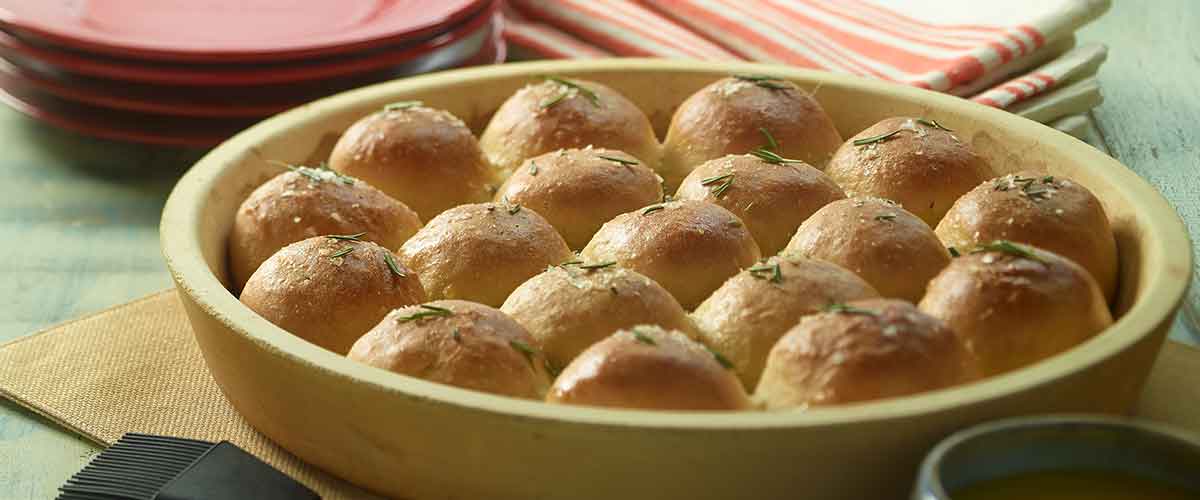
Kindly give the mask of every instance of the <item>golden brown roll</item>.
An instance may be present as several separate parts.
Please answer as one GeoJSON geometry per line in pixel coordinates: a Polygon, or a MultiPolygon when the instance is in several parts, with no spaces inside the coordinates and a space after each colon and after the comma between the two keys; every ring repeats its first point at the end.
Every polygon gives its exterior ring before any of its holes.
{"type": "Polygon", "coordinates": [[[731,154],[742,154],[775,143],[774,152],[785,158],[800,160],[818,168],[824,168],[833,153],[843,141],[829,116],[812,96],[789,81],[758,75],[739,75],[719,80],[699,90],[682,103],[673,116],[663,147],[663,166],[661,172],[669,189],[674,189],[691,170],[702,163],[731,154]]]}
{"type": "Polygon", "coordinates": [[[619,265],[636,271],[656,281],[672,294],[684,308],[692,309],[730,277],[759,259],[760,250],[742,221],[729,211],[711,203],[696,201],[675,201],[657,204],[623,214],[604,224],[579,255],[587,262],[603,262],[614,261],[619,265]]]}
{"type": "Polygon", "coordinates": [[[458,206],[448,210],[433,219],[404,244],[398,252],[406,264],[417,272],[431,300],[456,299],[469,300],[496,307],[520,284],[549,266],[566,261],[573,255],[562,239],[550,224],[533,210],[512,204],[483,203],[458,206]]]}
{"type": "Polygon", "coordinates": [[[267,320],[295,335],[338,354],[345,354],[352,344],[393,309],[426,301],[426,294],[416,273],[404,266],[392,252],[374,243],[339,237],[320,236],[306,239],[284,247],[265,261],[249,279],[239,298],[241,302],[267,320]]]}
{"type": "Polygon", "coordinates": [[[660,177],[652,170],[630,155],[615,150],[587,147],[589,148],[560,150],[526,160],[508,179],[497,192],[495,201],[521,204],[536,211],[552,224],[572,249],[582,248],[603,223],[620,214],[661,201],[663,195],[660,177]]]}
{"type": "Polygon", "coordinates": [[[706,201],[722,206],[739,217],[746,225],[758,244],[763,255],[774,255],[784,248],[801,223],[824,205],[846,197],[842,189],[820,171],[804,163],[772,164],[754,155],[730,155],[703,163],[692,171],[683,181],[676,195],[676,199],[706,201]]]}
{"type": "Polygon", "coordinates": [[[768,409],[836,405],[909,395],[956,385],[974,379],[975,373],[970,357],[955,334],[939,320],[923,313],[910,303],[892,299],[869,299],[831,306],[828,312],[806,316],[780,339],[771,351],[755,395],[768,409]]]}
{"type": "Polygon", "coordinates": [[[525,282],[512,293],[500,309],[523,325],[538,343],[553,366],[564,367],[582,351],[619,330],[641,324],[656,325],[668,329],[681,331],[695,337],[695,329],[686,312],[670,294],[658,284],[642,275],[611,263],[586,263],[577,260],[558,266],[554,266],[525,282]]]}
{"type": "Polygon", "coordinates": [[[995,375],[1024,366],[1066,350],[1094,336],[1113,322],[1101,292],[1090,274],[1077,264],[1054,253],[1019,244],[1000,241],[984,245],[985,251],[965,254],[955,259],[929,285],[928,292],[920,304],[921,310],[943,320],[963,341],[965,346],[977,360],[982,376],[995,375]]]}
{"type": "Polygon", "coordinates": [[[489,160],[507,176],[527,159],[560,149],[592,146],[626,152],[656,171],[659,164],[660,148],[648,118],[634,103],[612,89],[599,83],[577,79],[566,79],[554,77],[525,86],[504,102],[496,112],[480,137],[480,142],[489,160]]]}
{"type": "Polygon", "coordinates": [[[415,101],[392,104],[355,122],[338,140],[330,157],[330,165],[334,170],[360,178],[413,208],[425,222],[453,206],[490,200],[499,180],[497,173],[487,162],[476,138],[462,121],[447,111],[426,107],[415,101]]]}
{"type": "Polygon", "coordinates": [[[938,122],[919,118],[895,117],[882,120],[851,138],[838,149],[825,172],[852,197],[871,196],[894,200],[933,227],[957,199],[981,182],[996,176],[991,167],[964,142],[938,122]]]}
{"type": "Polygon", "coordinates": [[[550,382],[544,359],[529,334],[515,321],[496,309],[481,304],[458,300],[442,300],[395,310],[354,343],[348,355],[350,359],[397,373],[458,387],[514,397],[536,399],[543,395],[550,382]]]}
{"type": "Polygon", "coordinates": [[[823,311],[829,304],[878,297],[878,293],[856,274],[828,262],[787,254],[771,258],[738,274],[727,281],[695,310],[693,315],[705,344],[724,354],[733,364],[740,379],[748,389],[753,389],[757,383],[770,350],[779,338],[796,324],[803,316],[823,311]]]}
{"type": "Polygon", "coordinates": [[[802,224],[784,251],[832,262],[857,274],[873,286],[883,297],[904,299],[914,302],[922,297],[926,285],[949,261],[949,254],[932,230],[920,219],[889,200],[874,198],[853,198],[833,202],[820,209],[802,224]]]}
{"type": "Polygon", "coordinates": [[[1092,274],[1107,299],[1113,300],[1117,288],[1118,260],[1115,239],[1103,207],[1097,198],[1082,185],[1069,179],[1026,171],[1001,177],[981,184],[957,200],[935,231],[945,245],[961,250],[968,250],[980,244],[1000,239],[1024,243],[1056,253],[1077,262],[1092,274]]]}
{"type": "Polygon", "coordinates": [[[722,356],[694,341],[682,332],[665,330],[655,326],[638,326],[628,330],[622,330],[591,346],[570,363],[556,379],[546,397],[546,402],[561,404],[663,410],[740,410],[749,408],[749,401],[744,390],[722,356]]]}
{"type": "Polygon", "coordinates": [[[244,200],[236,213],[229,237],[229,262],[235,289],[240,289],[253,272],[268,258],[284,246],[314,236],[330,234],[363,234],[359,239],[376,242],[388,249],[397,248],[422,226],[417,214],[406,206],[362,181],[337,174],[329,170],[295,166],[291,171],[282,173],[258,187],[244,200]]]}

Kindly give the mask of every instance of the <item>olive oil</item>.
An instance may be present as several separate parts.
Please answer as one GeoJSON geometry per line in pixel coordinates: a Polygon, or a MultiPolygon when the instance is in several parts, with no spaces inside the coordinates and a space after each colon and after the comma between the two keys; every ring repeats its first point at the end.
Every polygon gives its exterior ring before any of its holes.
{"type": "Polygon", "coordinates": [[[954,500],[1200,500],[1200,492],[1190,491],[1128,474],[1104,471],[1049,471],[1030,473],[987,481],[953,492],[950,497],[954,500]]]}

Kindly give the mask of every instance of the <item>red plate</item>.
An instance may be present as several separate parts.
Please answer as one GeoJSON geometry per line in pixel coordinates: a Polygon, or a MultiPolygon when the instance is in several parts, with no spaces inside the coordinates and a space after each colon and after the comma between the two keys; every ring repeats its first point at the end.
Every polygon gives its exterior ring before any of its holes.
{"type": "MultiPolygon", "coordinates": [[[[179,116],[214,117],[264,117],[321,97],[352,88],[399,76],[395,71],[389,70],[334,80],[324,80],[308,84],[285,84],[232,87],[181,86],[127,82],[74,75],[34,65],[17,66],[0,58],[0,72],[19,79],[43,92],[68,100],[101,107],[138,112],[179,116]]],[[[474,54],[451,54],[443,50],[431,52],[410,65],[429,70],[476,64],[488,64],[503,56],[501,17],[496,15],[490,31],[493,38],[474,54]]]]}
{"type": "Polygon", "coordinates": [[[229,62],[291,59],[359,50],[372,46],[431,36],[479,11],[486,0],[66,0],[0,0],[0,22],[7,27],[86,51],[156,60],[229,62]]]}
{"type": "Polygon", "coordinates": [[[0,55],[18,66],[43,71],[66,71],[74,74],[136,82],[182,85],[252,85],[289,83],[337,78],[389,68],[400,74],[411,74],[441,69],[447,66],[430,66],[430,60],[420,57],[436,51],[460,61],[479,51],[490,38],[491,20],[500,2],[494,0],[485,11],[450,31],[414,45],[380,48],[350,56],[336,57],[301,63],[238,65],[234,64],[214,65],[147,63],[123,59],[87,55],[45,45],[37,45],[0,32],[0,55]],[[462,57],[452,57],[457,54],[467,54],[462,57]]]}

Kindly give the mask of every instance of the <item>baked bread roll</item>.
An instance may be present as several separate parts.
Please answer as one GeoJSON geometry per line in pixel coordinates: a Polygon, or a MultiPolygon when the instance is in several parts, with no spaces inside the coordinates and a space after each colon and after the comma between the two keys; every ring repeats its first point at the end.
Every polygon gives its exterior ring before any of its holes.
{"type": "Polygon", "coordinates": [[[495,201],[521,204],[536,211],[551,223],[571,248],[578,249],[583,247],[603,223],[620,214],[661,201],[663,195],[660,176],[632,156],[615,150],[588,147],[581,149],[558,150],[526,160],[508,179],[497,192],[495,201]]]}
{"type": "Polygon", "coordinates": [[[663,410],[740,410],[749,408],[749,401],[742,387],[722,356],[692,340],[684,333],[651,326],[638,326],[628,330],[621,330],[588,348],[566,367],[555,381],[546,397],[546,402],[561,404],[663,410]]]}
{"type": "Polygon", "coordinates": [[[544,394],[550,382],[544,359],[530,336],[517,322],[495,309],[478,303],[456,300],[442,300],[395,310],[354,343],[348,355],[350,359],[397,373],[453,386],[519,398],[537,399],[544,394]]]}
{"type": "Polygon", "coordinates": [[[995,176],[991,167],[952,131],[935,121],[917,118],[895,117],[882,120],[851,138],[836,151],[825,172],[852,197],[871,196],[894,200],[932,227],[936,225],[956,199],[982,182],[995,176]]]}
{"type": "Polygon", "coordinates": [[[766,146],[783,158],[800,160],[817,168],[824,168],[833,153],[843,142],[831,119],[812,95],[788,81],[761,75],[739,75],[719,80],[699,90],[682,103],[672,118],[663,148],[663,166],[661,172],[669,189],[674,189],[691,170],[702,163],[731,154],[743,154],[766,146]]]}
{"type": "Polygon", "coordinates": [[[498,307],[516,287],[548,266],[564,262],[573,256],[566,244],[550,224],[533,210],[512,204],[484,203],[463,205],[447,210],[433,219],[404,244],[398,252],[404,262],[418,274],[431,299],[463,299],[498,307]]]}
{"type": "Polygon", "coordinates": [[[527,159],[561,149],[591,146],[622,151],[635,157],[643,164],[657,170],[659,164],[660,148],[648,118],[633,102],[607,86],[586,80],[551,77],[537,83],[526,85],[503,103],[491,119],[480,138],[480,142],[489,160],[507,176],[527,159]]]}
{"type": "Polygon", "coordinates": [[[929,285],[928,292],[919,305],[922,311],[942,319],[962,340],[967,349],[976,359],[982,375],[989,376],[1013,370],[1064,351],[1094,336],[1113,322],[1103,296],[1091,275],[1076,263],[1051,252],[1005,241],[997,241],[954,259],[929,285]]]}
{"type": "Polygon", "coordinates": [[[735,370],[745,387],[752,390],[757,383],[770,350],[779,338],[796,324],[803,316],[823,311],[829,304],[878,297],[878,293],[860,277],[849,271],[825,261],[785,254],[771,258],[739,273],[727,281],[695,310],[693,317],[700,329],[702,342],[725,355],[735,365],[735,370]]]}
{"type": "Polygon", "coordinates": [[[836,405],[909,395],[948,387],[971,380],[974,376],[974,368],[966,351],[954,333],[936,318],[924,314],[905,301],[890,299],[869,299],[831,306],[828,312],[807,316],[781,338],[771,351],[755,395],[768,409],[836,405]]]}
{"type": "Polygon", "coordinates": [[[290,333],[343,356],[355,341],[393,309],[426,301],[426,294],[416,273],[404,266],[392,252],[372,242],[358,241],[352,238],[320,236],[306,239],[284,247],[264,262],[249,279],[239,298],[241,302],[264,318],[290,333]]]}
{"type": "Polygon", "coordinates": [[[981,244],[1001,239],[1033,245],[1073,260],[1091,273],[1107,299],[1113,300],[1117,288],[1118,260],[1115,239],[1103,206],[1093,194],[1080,184],[1069,179],[1026,171],[1008,175],[980,184],[957,201],[935,230],[945,245],[961,250],[968,250],[981,244]]]}
{"type": "Polygon", "coordinates": [[[604,224],[579,255],[586,262],[615,262],[622,267],[634,270],[656,281],[666,289],[687,309],[692,309],[730,277],[759,259],[760,253],[757,245],[742,221],[727,210],[711,203],[696,201],[676,201],[657,204],[623,214],[604,224]]]}
{"type": "Polygon", "coordinates": [[[340,137],[331,154],[329,164],[334,170],[360,178],[414,209],[426,222],[447,209],[462,204],[489,201],[499,181],[496,172],[487,162],[476,138],[462,120],[446,111],[423,106],[416,100],[392,104],[357,121],[340,137]]]}
{"type": "Polygon", "coordinates": [[[586,348],[620,330],[642,324],[655,325],[696,336],[695,329],[686,312],[668,292],[649,278],[611,263],[587,263],[577,260],[558,266],[553,266],[519,286],[501,306],[501,310],[523,325],[538,343],[553,366],[564,367],[586,348]]]}
{"type": "Polygon", "coordinates": [[[927,282],[949,263],[949,254],[932,230],[921,220],[891,201],[877,198],[852,198],[833,202],[820,209],[802,224],[784,251],[833,262],[855,273],[868,282],[884,297],[918,301],[923,295],[927,282]]]}
{"type": "Polygon", "coordinates": [[[241,289],[254,271],[273,254],[286,245],[311,237],[328,234],[348,235],[362,233],[360,239],[375,242],[389,249],[397,248],[422,226],[417,214],[406,206],[362,181],[337,174],[330,170],[293,166],[292,171],[281,173],[255,189],[242,203],[235,215],[229,238],[229,263],[235,289],[241,289]]]}
{"type": "Polygon", "coordinates": [[[744,222],[758,244],[763,255],[774,255],[783,249],[802,222],[826,204],[846,197],[842,189],[820,171],[804,163],[773,163],[753,155],[731,155],[708,161],[695,168],[683,181],[676,195],[676,199],[708,201],[725,208],[739,217],[744,222]]]}

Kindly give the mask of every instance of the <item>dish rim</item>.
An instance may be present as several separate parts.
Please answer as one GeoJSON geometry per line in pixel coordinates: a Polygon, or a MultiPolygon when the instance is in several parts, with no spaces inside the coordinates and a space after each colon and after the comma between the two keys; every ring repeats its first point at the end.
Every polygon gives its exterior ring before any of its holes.
{"type": "Polygon", "coordinates": [[[538,61],[453,70],[372,85],[311,102],[256,124],[209,152],[180,179],[164,206],[160,235],[164,257],[177,287],[210,317],[270,353],[352,383],[371,384],[380,390],[423,404],[452,405],[461,410],[575,424],[684,430],[712,429],[735,430],[837,426],[909,418],[975,405],[1025,392],[1086,370],[1130,348],[1171,317],[1183,299],[1190,280],[1191,252],[1187,231],[1176,212],[1156,189],[1128,168],[1085,143],[1049,127],[1000,110],[936,92],[858,77],[769,64],[650,59],[596,59],[567,61],[538,61]],[[870,94],[889,94],[1010,130],[1030,129],[1025,135],[1050,135],[1038,139],[1063,149],[1089,170],[1103,169],[1117,191],[1138,205],[1148,238],[1158,241],[1141,256],[1161,263],[1144,276],[1143,293],[1124,314],[1099,336],[1054,357],[1013,372],[969,384],[898,398],[802,411],[694,412],[612,409],[547,404],[541,401],[510,398],[430,382],[357,363],[294,336],[252,312],[222,285],[203,258],[199,229],[206,197],[228,163],[279,131],[337,110],[405,92],[424,90],[468,80],[506,79],[526,75],[556,74],[581,75],[613,72],[768,73],[792,80],[819,81],[870,94]],[[1183,274],[1169,272],[1171,268],[1187,270],[1183,274]]]}

